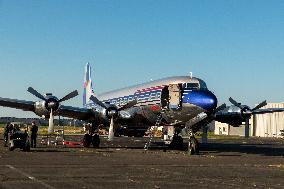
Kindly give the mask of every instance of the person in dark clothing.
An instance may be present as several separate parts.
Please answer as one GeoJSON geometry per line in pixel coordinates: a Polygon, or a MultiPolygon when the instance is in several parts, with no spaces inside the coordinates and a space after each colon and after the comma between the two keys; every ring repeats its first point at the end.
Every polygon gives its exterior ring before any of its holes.
{"type": "Polygon", "coordinates": [[[7,147],[8,137],[9,135],[10,123],[7,123],[4,129],[4,134],[3,132],[4,138],[4,147],[7,147]]]}
{"type": "Polygon", "coordinates": [[[31,132],[31,146],[32,148],[36,148],[36,141],[37,137],[38,127],[34,121],[32,122],[32,126],[30,130],[31,132]]]}

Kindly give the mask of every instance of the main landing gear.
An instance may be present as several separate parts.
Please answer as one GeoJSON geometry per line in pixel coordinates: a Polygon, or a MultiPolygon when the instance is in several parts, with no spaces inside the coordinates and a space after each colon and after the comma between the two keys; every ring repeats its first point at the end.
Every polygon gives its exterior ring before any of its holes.
{"type": "Polygon", "coordinates": [[[198,142],[195,137],[191,128],[190,130],[189,128],[188,132],[189,140],[188,138],[188,143],[187,147],[185,146],[184,145],[182,136],[180,135],[181,131],[181,129],[180,127],[176,127],[175,130],[172,141],[171,142],[169,147],[172,149],[176,149],[181,150],[187,149],[189,154],[191,155],[195,155],[199,154],[199,146],[198,142]]]}
{"type": "Polygon", "coordinates": [[[187,147],[185,146],[184,145],[182,136],[180,135],[182,128],[180,127],[176,127],[174,133],[173,138],[169,146],[170,149],[174,149],[181,150],[187,149],[188,153],[191,155],[195,155],[199,154],[199,145],[197,140],[194,135],[192,130],[190,129],[189,128],[188,137],[189,135],[188,143],[187,147]]]}

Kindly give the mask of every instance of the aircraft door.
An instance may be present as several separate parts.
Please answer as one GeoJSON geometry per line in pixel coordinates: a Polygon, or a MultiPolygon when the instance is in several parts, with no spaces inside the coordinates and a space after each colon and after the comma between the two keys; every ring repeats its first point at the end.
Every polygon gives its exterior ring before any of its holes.
{"type": "Polygon", "coordinates": [[[168,108],[169,102],[169,93],[168,86],[166,86],[162,89],[161,94],[161,105],[163,109],[168,109],[169,107],[168,108]]]}
{"type": "Polygon", "coordinates": [[[181,92],[181,88],[179,84],[171,84],[168,86],[169,94],[169,108],[172,109],[177,109],[181,108],[181,99],[182,95],[181,92]]]}

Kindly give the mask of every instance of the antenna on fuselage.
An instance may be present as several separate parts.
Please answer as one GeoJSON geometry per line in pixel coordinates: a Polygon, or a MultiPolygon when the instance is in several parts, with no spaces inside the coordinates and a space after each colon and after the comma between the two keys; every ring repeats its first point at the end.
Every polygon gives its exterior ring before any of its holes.
{"type": "Polygon", "coordinates": [[[190,77],[192,80],[193,76],[193,72],[189,72],[190,73],[190,77]]]}

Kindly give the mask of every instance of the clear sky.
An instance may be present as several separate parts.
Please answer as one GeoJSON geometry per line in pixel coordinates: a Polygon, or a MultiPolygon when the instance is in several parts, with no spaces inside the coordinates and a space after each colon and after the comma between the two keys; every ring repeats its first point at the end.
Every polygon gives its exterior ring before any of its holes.
{"type": "MultiPolygon", "coordinates": [[[[227,99],[231,96],[240,101],[250,105],[266,99],[270,102],[284,102],[284,0],[183,0],[86,0],[82,1],[58,0],[39,1],[35,0],[0,0],[0,96],[25,100],[38,100],[26,91],[30,85],[41,92],[51,92],[60,97],[75,89],[79,90],[80,96],[63,104],[82,107],[82,95],[84,66],[87,61],[92,65],[95,92],[99,93],[118,88],[168,76],[187,75],[192,71],[194,76],[202,78],[219,99],[219,103],[225,103],[230,104],[227,99]]],[[[0,108],[0,116],[37,117],[33,114],[6,108],[0,108]]]]}

